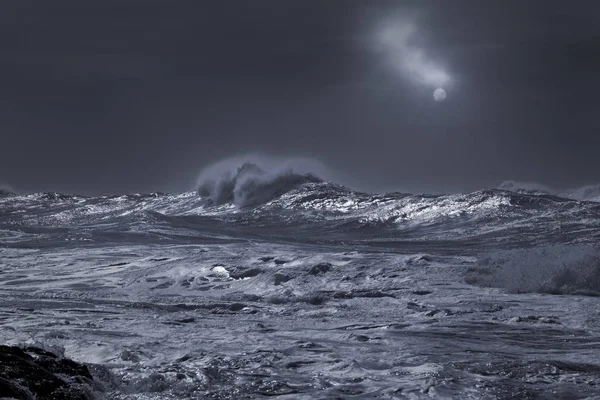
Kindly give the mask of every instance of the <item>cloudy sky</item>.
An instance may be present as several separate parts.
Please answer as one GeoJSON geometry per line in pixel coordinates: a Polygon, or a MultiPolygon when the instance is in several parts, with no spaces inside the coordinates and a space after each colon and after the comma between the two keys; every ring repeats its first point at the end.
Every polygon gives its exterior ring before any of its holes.
{"type": "Polygon", "coordinates": [[[548,0],[422,0],[418,1],[230,0],[158,0],[48,1],[20,0],[3,4],[0,16],[0,184],[9,184],[19,191],[60,191],[84,194],[188,190],[203,167],[226,157],[258,152],[284,157],[312,157],[322,161],[358,188],[369,190],[452,191],[494,187],[504,180],[534,181],[558,188],[600,182],[600,2],[593,0],[554,1],[548,0]],[[442,88],[447,96],[444,101],[434,101],[433,91],[442,88]]]}

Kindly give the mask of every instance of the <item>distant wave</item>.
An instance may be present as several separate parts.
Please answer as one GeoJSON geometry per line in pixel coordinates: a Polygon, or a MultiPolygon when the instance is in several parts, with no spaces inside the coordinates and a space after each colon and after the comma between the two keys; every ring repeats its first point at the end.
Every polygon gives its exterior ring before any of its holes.
{"type": "Polygon", "coordinates": [[[541,184],[535,183],[521,182],[509,180],[504,182],[497,188],[518,193],[537,194],[550,194],[556,196],[574,200],[600,202],[600,184],[583,186],[579,188],[570,189],[562,191],[554,190],[541,184]]]}
{"type": "Polygon", "coordinates": [[[323,166],[315,161],[299,159],[289,160],[277,160],[272,158],[256,157],[247,157],[238,159],[229,159],[213,165],[203,171],[199,176],[197,190],[198,195],[209,200],[212,205],[220,205],[230,203],[240,207],[247,207],[260,205],[284,194],[306,183],[314,183],[323,181],[317,174],[326,170],[323,166]]]}
{"type": "Polygon", "coordinates": [[[588,185],[575,189],[571,189],[563,192],[563,196],[573,199],[585,201],[589,201],[600,202],[600,183],[595,185],[588,185]]]}
{"type": "Polygon", "coordinates": [[[16,195],[16,193],[9,185],[5,184],[0,184],[0,197],[12,196],[16,195]]]}
{"type": "Polygon", "coordinates": [[[70,241],[85,243],[99,243],[119,237],[134,241],[170,240],[174,243],[187,243],[208,236],[239,238],[271,237],[291,241],[328,243],[339,242],[383,246],[426,246],[429,252],[437,246],[446,250],[465,252],[476,249],[527,247],[551,243],[555,244],[596,243],[600,240],[600,206],[596,203],[575,201],[549,195],[523,194],[498,190],[487,190],[464,194],[441,195],[373,194],[354,191],[343,186],[320,179],[315,175],[288,168],[266,168],[250,163],[242,163],[219,174],[208,174],[199,184],[198,193],[162,194],[87,197],[45,193],[17,196],[0,197],[0,242],[29,246],[35,235],[56,231],[47,237],[50,245],[70,241]]]}
{"type": "Polygon", "coordinates": [[[503,182],[499,185],[498,189],[503,190],[510,191],[518,193],[527,193],[550,194],[555,194],[551,189],[541,184],[530,182],[523,182],[508,180],[503,182]]]}

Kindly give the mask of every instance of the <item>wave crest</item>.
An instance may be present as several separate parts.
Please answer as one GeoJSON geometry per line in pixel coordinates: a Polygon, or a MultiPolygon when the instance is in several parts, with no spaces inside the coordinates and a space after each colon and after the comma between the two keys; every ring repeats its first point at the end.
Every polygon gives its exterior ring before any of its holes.
{"type": "Polygon", "coordinates": [[[306,183],[318,183],[323,181],[317,174],[319,170],[324,171],[324,167],[317,162],[309,160],[288,160],[281,162],[271,159],[246,158],[222,161],[204,170],[199,176],[197,190],[198,195],[208,200],[211,205],[233,204],[239,207],[250,207],[262,204],[280,196],[306,183]]]}

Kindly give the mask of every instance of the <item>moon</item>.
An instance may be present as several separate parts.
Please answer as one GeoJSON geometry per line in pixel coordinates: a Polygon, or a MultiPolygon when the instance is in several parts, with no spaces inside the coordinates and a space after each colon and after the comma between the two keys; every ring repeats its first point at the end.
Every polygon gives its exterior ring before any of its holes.
{"type": "Polygon", "coordinates": [[[445,100],[447,96],[447,92],[442,88],[438,88],[433,92],[433,96],[436,101],[440,102],[445,100]]]}

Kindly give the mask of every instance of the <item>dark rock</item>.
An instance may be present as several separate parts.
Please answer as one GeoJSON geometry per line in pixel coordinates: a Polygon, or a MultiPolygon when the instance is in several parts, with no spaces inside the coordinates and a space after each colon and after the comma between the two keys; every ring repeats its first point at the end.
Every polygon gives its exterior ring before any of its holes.
{"type": "Polygon", "coordinates": [[[33,347],[23,348],[0,345],[0,394],[4,397],[27,400],[31,399],[44,400],[65,399],[84,400],[93,398],[94,384],[92,376],[89,371],[87,366],[79,364],[69,359],[59,357],[52,353],[33,347]]]}
{"type": "Polygon", "coordinates": [[[32,397],[29,391],[26,392],[25,390],[4,379],[0,378],[0,393],[2,396],[2,398],[31,399],[32,397]]]}

